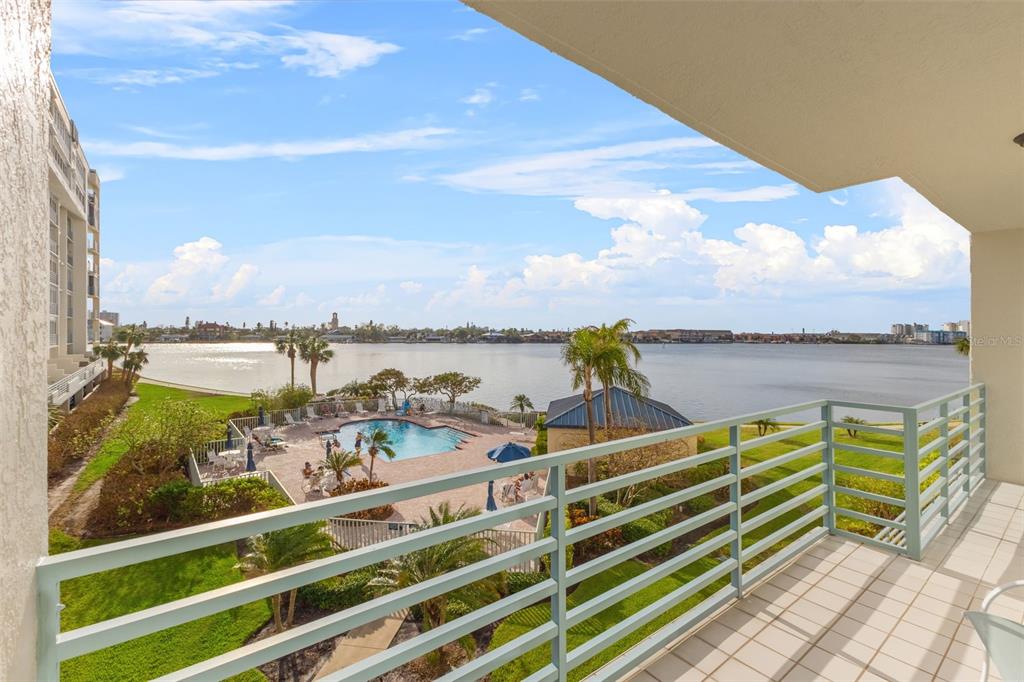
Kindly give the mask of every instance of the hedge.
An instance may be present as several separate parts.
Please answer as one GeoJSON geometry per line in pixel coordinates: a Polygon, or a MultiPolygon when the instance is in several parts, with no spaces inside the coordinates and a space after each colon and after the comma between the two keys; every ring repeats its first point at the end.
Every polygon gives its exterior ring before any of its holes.
{"type": "Polygon", "coordinates": [[[63,417],[48,437],[48,475],[51,480],[59,478],[69,464],[81,459],[98,441],[103,432],[121,410],[130,395],[131,387],[120,381],[106,380],[98,387],[70,413],[63,417]]]}

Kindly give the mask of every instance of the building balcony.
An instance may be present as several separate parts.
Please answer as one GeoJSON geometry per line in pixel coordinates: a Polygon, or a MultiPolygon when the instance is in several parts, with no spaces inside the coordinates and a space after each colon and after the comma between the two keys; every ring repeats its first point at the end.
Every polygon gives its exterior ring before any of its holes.
{"type": "Polygon", "coordinates": [[[986,481],[985,387],[977,385],[912,407],[822,400],[654,433],[298,505],[44,558],[37,568],[40,623],[38,659],[40,676],[56,680],[60,662],[422,549],[529,519],[537,532],[490,550],[486,559],[328,615],[178,670],[167,679],[219,679],[243,672],[319,642],[370,624],[497,573],[544,560],[548,566],[532,585],[377,652],[369,652],[321,679],[372,679],[527,608],[529,626],[518,635],[457,667],[445,679],[478,679],[503,666],[518,666],[519,679],[554,680],[585,674],[594,679],[796,679],[821,673],[830,679],[912,679],[936,675],[950,681],[979,666],[980,645],[961,615],[994,583],[1021,576],[1022,487],[986,481]],[[491,512],[397,536],[378,536],[340,553],[61,633],[58,620],[61,581],[238,540],[294,525],[346,517],[362,510],[422,498],[436,505],[457,490],[536,471],[545,484],[535,493],[491,512]],[[599,497],[657,482],[644,497],[570,528],[546,522],[599,497]],[[674,523],[594,552],[594,543],[626,525],[659,513],[671,513],[674,523]],[[596,457],[606,474],[589,484],[577,473],[596,457]],[[876,415],[869,425],[842,420],[856,413],[876,415]],[[583,584],[609,574],[619,576],[596,590],[583,584]],[[703,438],[697,453],[673,449],[703,438]],[[627,562],[644,570],[608,574],[627,562]],[[632,456],[635,467],[605,469],[632,456]]]}

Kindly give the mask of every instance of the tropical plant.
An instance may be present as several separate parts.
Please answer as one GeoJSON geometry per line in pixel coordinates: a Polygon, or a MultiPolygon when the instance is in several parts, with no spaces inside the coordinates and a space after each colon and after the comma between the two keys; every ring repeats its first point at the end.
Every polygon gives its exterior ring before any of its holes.
{"type": "MultiPolygon", "coordinates": [[[[464,536],[402,555],[386,562],[378,571],[377,576],[368,584],[380,594],[392,593],[447,574],[488,558],[486,540],[478,537],[464,536]]],[[[444,625],[447,621],[449,601],[457,601],[471,609],[480,608],[500,597],[504,591],[503,573],[499,573],[423,601],[420,605],[424,630],[430,630],[444,625]]],[[[420,519],[422,527],[435,527],[459,521],[480,514],[479,509],[461,506],[453,511],[447,501],[429,510],[429,518],[420,519]]],[[[460,641],[471,656],[475,649],[475,644],[470,637],[460,641]]],[[[439,664],[446,665],[445,652],[442,647],[437,653],[439,664]]]]}
{"type": "MultiPolygon", "coordinates": [[[[329,555],[333,551],[331,539],[324,531],[324,522],[317,522],[264,533],[249,539],[249,552],[243,556],[240,565],[244,570],[261,575],[270,573],[329,555]]],[[[278,634],[291,626],[294,618],[297,588],[293,588],[289,593],[287,615],[282,619],[282,610],[283,594],[272,595],[271,599],[275,629],[278,634]]]]}
{"type": "Polygon", "coordinates": [[[394,444],[387,432],[379,428],[374,428],[368,435],[366,439],[367,451],[371,459],[369,474],[369,480],[373,482],[373,474],[374,464],[378,455],[383,454],[390,460],[394,459],[397,454],[393,447],[394,444]]]}
{"type": "Polygon", "coordinates": [[[964,356],[970,356],[971,346],[971,342],[969,337],[965,337],[956,340],[954,343],[954,347],[957,353],[964,356]]]}
{"type": "Polygon", "coordinates": [[[852,416],[847,416],[842,419],[843,423],[847,424],[846,431],[851,438],[856,438],[858,435],[858,430],[855,425],[866,424],[867,422],[863,419],[852,416]]]}
{"type": "Polygon", "coordinates": [[[131,385],[137,377],[142,367],[149,363],[147,351],[140,349],[126,353],[122,366],[125,384],[131,385]]]}
{"type": "Polygon", "coordinates": [[[367,383],[375,387],[376,392],[390,395],[393,405],[398,406],[397,394],[400,390],[407,396],[406,392],[410,387],[413,381],[400,370],[393,368],[385,368],[370,377],[367,383]]]}
{"type": "Polygon", "coordinates": [[[276,352],[287,356],[291,365],[290,383],[293,388],[295,384],[295,360],[302,337],[293,329],[287,332],[284,336],[275,340],[275,348],[276,352]]]}
{"type": "Polygon", "coordinates": [[[525,426],[525,410],[532,410],[534,407],[530,398],[526,395],[521,393],[516,395],[513,397],[510,405],[510,409],[520,411],[521,415],[521,423],[525,426]]]}
{"type": "Polygon", "coordinates": [[[112,338],[105,343],[100,345],[94,345],[93,350],[96,356],[107,361],[107,369],[106,378],[109,379],[113,376],[113,365],[115,361],[122,359],[125,355],[124,347],[112,338]]]}
{"type": "MultiPolygon", "coordinates": [[[[596,377],[596,369],[602,350],[601,340],[595,327],[582,327],[572,332],[561,350],[562,362],[570,367],[573,390],[582,389],[583,397],[585,404],[589,444],[596,444],[596,424],[593,401],[593,384],[596,377]]],[[[596,482],[597,473],[595,459],[590,457],[587,461],[588,484],[596,482]]],[[[597,516],[597,497],[591,497],[589,503],[590,516],[597,516]]]]}
{"type": "Polygon", "coordinates": [[[777,432],[780,428],[776,420],[772,418],[764,418],[754,421],[753,424],[757,427],[758,436],[763,436],[770,432],[777,432]]]}
{"type": "Polygon", "coordinates": [[[439,393],[447,397],[449,402],[449,411],[453,411],[458,397],[470,393],[480,385],[481,379],[477,377],[472,377],[456,371],[450,371],[428,377],[421,382],[421,387],[427,389],[422,392],[434,392],[439,393]]]}
{"type": "Polygon", "coordinates": [[[362,459],[356,453],[340,448],[331,451],[322,462],[323,466],[334,473],[339,486],[344,480],[345,474],[349,468],[363,465],[362,459]]]}
{"type": "Polygon", "coordinates": [[[612,429],[613,419],[610,396],[612,386],[618,386],[627,390],[639,397],[646,396],[649,390],[650,383],[646,376],[633,366],[640,361],[641,353],[629,336],[629,330],[634,320],[625,317],[610,325],[603,324],[595,330],[600,342],[600,351],[596,360],[595,373],[603,388],[603,399],[605,430],[612,429]]]}
{"type": "Polygon", "coordinates": [[[310,370],[311,388],[315,396],[317,393],[316,377],[318,365],[322,363],[327,363],[334,357],[334,351],[330,349],[328,342],[316,335],[310,335],[302,339],[299,343],[298,349],[301,360],[310,365],[310,370]]]}

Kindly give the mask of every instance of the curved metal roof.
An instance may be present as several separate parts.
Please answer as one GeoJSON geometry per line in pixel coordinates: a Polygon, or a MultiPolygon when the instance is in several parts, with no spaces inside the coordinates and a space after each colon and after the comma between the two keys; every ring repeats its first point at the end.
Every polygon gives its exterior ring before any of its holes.
{"type": "MultiPolygon", "coordinates": [[[[639,398],[630,392],[618,387],[611,387],[611,407],[613,423],[618,426],[641,427],[656,431],[692,425],[691,421],[676,410],[665,403],[648,398],[639,398]]],[[[549,428],[586,428],[586,408],[582,393],[552,401],[548,407],[545,425],[549,428]]],[[[604,426],[604,390],[600,389],[595,391],[593,400],[596,424],[599,428],[604,426]]]]}

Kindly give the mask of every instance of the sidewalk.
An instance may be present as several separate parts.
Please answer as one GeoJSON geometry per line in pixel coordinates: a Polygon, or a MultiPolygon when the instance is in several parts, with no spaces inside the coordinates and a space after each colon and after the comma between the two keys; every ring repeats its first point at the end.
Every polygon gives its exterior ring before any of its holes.
{"type": "Polygon", "coordinates": [[[388,648],[408,614],[407,609],[354,629],[340,639],[332,655],[318,672],[315,679],[319,679],[380,652],[388,648]]]}

